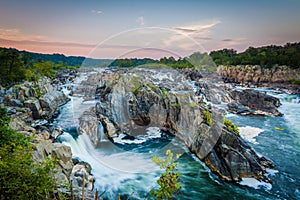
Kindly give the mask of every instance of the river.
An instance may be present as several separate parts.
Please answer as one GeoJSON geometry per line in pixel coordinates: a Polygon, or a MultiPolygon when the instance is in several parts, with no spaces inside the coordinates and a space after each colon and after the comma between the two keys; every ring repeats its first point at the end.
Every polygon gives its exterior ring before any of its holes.
{"type": "MultiPolygon", "coordinates": [[[[101,193],[105,191],[103,198],[108,199],[116,199],[119,193],[126,199],[146,199],[148,193],[152,188],[157,187],[156,180],[159,178],[161,171],[151,160],[154,154],[163,157],[166,149],[172,149],[172,151],[181,153],[182,155],[177,161],[179,162],[178,169],[181,174],[180,179],[183,186],[181,191],[178,195],[178,199],[300,199],[300,111],[299,96],[284,94],[278,94],[266,89],[269,94],[280,98],[282,104],[279,109],[284,115],[279,117],[240,116],[232,114],[227,114],[227,118],[239,125],[241,134],[254,149],[257,153],[265,156],[275,163],[275,168],[268,170],[268,175],[273,181],[273,185],[250,179],[244,179],[240,184],[222,182],[218,177],[211,173],[209,169],[185,147],[183,143],[163,133],[156,127],[148,128],[146,136],[137,137],[135,140],[118,140],[113,144],[107,140],[103,140],[98,148],[94,148],[86,134],[77,135],[78,118],[82,112],[95,104],[95,101],[83,101],[83,97],[74,97],[70,96],[71,101],[60,108],[61,114],[54,122],[54,124],[63,128],[64,132],[60,139],[61,142],[71,147],[73,156],[91,164],[92,168],[92,172],[95,177],[95,186],[101,193]]],[[[78,84],[87,77],[87,73],[81,73],[81,76],[75,80],[74,85],[78,84]]],[[[100,124],[99,137],[103,137],[103,131],[100,124]]]]}

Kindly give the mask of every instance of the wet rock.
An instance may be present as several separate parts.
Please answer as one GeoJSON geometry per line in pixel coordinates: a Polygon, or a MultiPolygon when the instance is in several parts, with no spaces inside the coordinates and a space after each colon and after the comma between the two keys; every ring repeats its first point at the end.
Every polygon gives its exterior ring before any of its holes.
{"type": "Polygon", "coordinates": [[[99,122],[97,117],[94,111],[92,110],[88,110],[90,111],[85,111],[79,119],[79,130],[87,134],[90,138],[93,145],[96,146],[99,144],[100,140],[99,135],[98,137],[99,131],[99,122]]]}
{"type": "Polygon", "coordinates": [[[256,115],[281,116],[282,115],[277,109],[281,104],[279,99],[275,97],[265,94],[267,93],[259,92],[251,89],[247,89],[242,91],[233,90],[229,93],[231,97],[235,102],[229,103],[227,109],[231,112],[239,114],[247,115],[251,114],[256,115]]]}

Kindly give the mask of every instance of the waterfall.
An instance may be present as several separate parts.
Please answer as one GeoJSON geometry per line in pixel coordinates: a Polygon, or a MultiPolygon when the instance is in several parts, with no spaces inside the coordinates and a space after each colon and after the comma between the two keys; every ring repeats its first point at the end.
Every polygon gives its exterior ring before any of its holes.
{"type": "MultiPolygon", "coordinates": [[[[130,193],[137,191],[149,191],[155,185],[157,174],[159,171],[158,167],[151,161],[151,157],[148,157],[143,154],[135,153],[128,151],[123,151],[109,141],[103,142],[100,148],[94,148],[90,141],[89,136],[84,133],[80,134],[76,140],[69,132],[64,132],[60,137],[60,141],[64,144],[71,147],[72,153],[74,157],[89,163],[92,167],[92,173],[95,178],[95,188],[102,192],[106,190],[105,196],[110,199],[116,199],[116,195],[123,192],[130,193]],[[142,183],[149,183],[147,184],[140,184],[142,183]]],[[[144,194],[135,194],[139,196],[144,196],[144,194]]],[[[99,124],[99,128],[103,126],[99,124]]],[[[104,137],[103,130],[102,132],[104,137]]]]}
{"type": "Polygon", "coordinates": [[[99,120],[98,127],[98,136],[100,140],[100,142],[106,142],[109,140],[107,140],[105,135],[104,132],[104,128],[101,122],[99,120]]]}

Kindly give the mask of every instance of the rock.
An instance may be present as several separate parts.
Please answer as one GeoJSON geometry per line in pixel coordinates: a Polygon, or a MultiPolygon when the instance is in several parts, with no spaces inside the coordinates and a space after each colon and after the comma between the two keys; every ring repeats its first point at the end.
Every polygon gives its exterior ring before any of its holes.
{"type": "Polygon", "coordinates": [[[67,178],[67,181],[70,176],[73,167],[72,156],[71,148],[60,143],[53,143],[52,148],[52,153],[51,151],[52,157],[58,160],[57,168],[60,169],[67,178]]]}
{"type": "Polygon", "coordinates": [[[81,189],[84,182],[84,186],[86,190],[92,191],[94,186],[94,182],[95,180],[93,176],[91,174],[91,168],[89,164],[84,162],[80,162],[73,167],[70,179],[72,181],[73,185],[74,188],[78,188],[81,189]]]}
{"type": "MultiPolygon", "coordinates": [[[[135,136],[147,132],[147,127],[157,127],[184,141],[187,146],[199,159],[204,161],[209,168],[223,179],[227,181],[238,181],[244,177],[250,177],[260,179],[268,179],[264,177],[266,162],[261,161],[254,151],[237,135],[226,130],[226,127],[222,125],[222,121],[223,115],[212,107],[209,111],[204,102],[198,105],[198,98],[194,95],[193,88],[185,83],[184,75],[180,74],[176,71],[166,70],[167,69],[153,71],[145,69],[134,69],[123,74],[119,71],[115,72],[118,76],[111,74],[102,74],[97,78],[95,74],[90,80],[92,85],[92,80],[96,80],[96,83],[100,85],[97,90],[95,95],[99,102],[94,109],[84,113],[81,117],[81,125],[85,132],[93,131],[89,135],[95,145],[98,141],[98,119],[102,124],[105,132],[109,132],[104,122],[108,122],[113,125],[115,133],[128,133],[128,139],[134,139],[135,136]],[[209,123],[207,120],[208,116],[212,119],[209,123]],[[112,77],[117,77],[119,78],[112,81],[112,77]]],[[[258,99],[262,101],[259,108],[275,107],[280,104],[277,100],[265,95],[254,93],[247,91],[250,96],[242,96],[233,92],[229,94],[227,89],[217,89],[217,87],[209,84],[199,85],[201,89],[205,89],[204,93],[211,96],[217,103],[225,101],[232,102],[232,108],[241,109],[240,104],[246,107],[243,103],[248,101],[252,103],[252,99],[258,99]],[[215,93],[222,92],[226,97],[215,98],[213,93],[208,94],[211,87],[215,93]],[[233,99],[236,99],[237,105],[233,103],[233,99]],[[243,98],[247,98],[242,101],[238,101],[243,98]],[[236,98],[239,95],[241,99],[236,98]]],[[[106,135],[113,141],[114,135],[106,135]]]]}
{"type": "Polygon", "coordinates": [[[261,180],[267,181],[269,180],[261,174],[266,172],[266,167],[275,167],[270,161],[264,162],[264,158],[259,158],[256,154],[241,138],[236,136],[235,134],[223,131],[218,143],[204,160],[207,165],[217,174],[225,180],[230,181],[240,181],[244,177],[253,177],[257,178],[261,180]]]}
{"type": "Polygon", "coordinates": [[[201,87],[200,88],[197,93],[199,96],[199,94],[203,94],[206,98],[206,100],[214,104],[218,104],[231,102],[232,100],[228,92],[231,89],[213,83],[205,82],[197,82],[195,85],[199,87],[201,87]]]}
{"type": "Polygon", "coordinates": [[[247,90],[239,91],[235,90],[231,90],[229,94],[230,96],[235,102],[233,102],[229,103],[227,107],[228,111],[239,114],[247,115],[251,114],[256,115],[281,116],[282,115],[277,109],[281,104],[279,99],[275,97],[265,94],[267,93],[260,92],[250,89],[245,89],[247,90]]]}
{"type": "Polygon", "coordinates": [[[202,74],[201,74],[200,70],[184,69],[182,70],[186,78],[191,80],[192,81],[197,81],[201,78],[203,78],[202,74]]]}
{"type": "Polygon", "coordinates": [[[58,107],[64,104],[69,100],[65,94],[63,92],[59,91],[52,91],[51,93],[47,93],[39,99],[40,104],[44,112],[45,111],[50,111],[51,113],[55,111],[58,107]]]}
{"type": "Polygon", "coordinates": [[[22,119],[18,118],[13,118],[9,125],[13,130],[18,131],[24,131],[29,132],[35,134],[36,132],[37,131],[33,128],[27,125],[22,119]]]}
{"type": "Polygon", "coordinates": [[[79,130],[87,134],[90,138],[93,145],[95,146],[99,145],[100,139],[98,135],[99,133],[99,122],[97,117],[94,111],[90,110],[89,111],[85,111],[79,119],[79,130]]]}
{"type": "Polygon", "coordinates": [[[56,127],[54,129],[53,128],[51,132],[51,136],[55,141],[63,132],[62,128],[56,127]]]}
{"type": "Polygon", "coordinates": [[[272,68],[265,68],[258,65],[248,65],[228,66],[224,66],[220,65],[222,66],[218,66],[217,73],[223,77],[224,82],[243,83],[247,83],[245,84],[251,83],[257,85],[261,85],[265,83],[270,83],[289,84],[291,80],[300,80],[300,69],[293,69],[286,66],[275,66],[272,68]]]}
{"type": "Polygon", "coordinates": [[[46,130],[41,130],[43,131],[39,134],[42,134],[45,140],[49,140],[50,138],[50,133],[46,130]]]}
{"type": "Polygon", "coordinates": [[[32,115],[33,119],[39,119],[41,118],[42,110],[42,109],[38,100],[36,99],[34,100],[28,100],[24,102],[25,107],[29,108],[32,112],[32,115]]]}
{"type": "Polygon", "coordinates": [[[51,156],[52,150],[52,142],[51,140],[47,140],[41,139],[37,141],[36,142],[34,145],[35,147],[35,151],[33,153],[33,159],[38,162],[40,162],[44,161],[47,157],[51,156]]]}

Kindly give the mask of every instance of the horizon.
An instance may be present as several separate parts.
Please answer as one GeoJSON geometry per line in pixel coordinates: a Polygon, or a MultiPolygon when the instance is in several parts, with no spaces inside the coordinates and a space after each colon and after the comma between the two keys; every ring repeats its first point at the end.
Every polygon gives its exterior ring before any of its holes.
{"type": "Polygon", "coordinates": [[[190,1],[186,2],[174,1],[172,3],[155,1],[149,2],[132,1],[126,0],[121,2],[113,1],[99,1],[93,0],[88,2],[80,1],[74,2],[67,0],[61,2],[56,0],[49,2],[30,0],[23,2],[12,0],[0,3],[0,46],[44,54],[63,54],[67,56],[80,56],[101,59],[116,59],[124,56],[158,58],[171,56],[176,57],[185,57],[195,52],[209,52],[226,48],[243,52],[249,47],[258,47],[272,45],[281,45],[300,41],[300,29],[298,8],[300,7],[300,1],[294,0],[281,1],[275,0],[271,2],[266,0],[246,2],[231,0],[227,2],[216,0],[208,2],[190,1]]]}
{"type": "MultiPolygon", "coordinates": [[[[87,57],[79,55],[68,55],[61,53],[56,52],[50,53],[45,53],[30,51],[20,49],[12,47],[4,47],[0,46],[0,48],[16,49],[16,50],[21,52],[24,51],[30,53],[36,54],[51,55],[56,55],[54,54],[62,55],[66,57],[82,57],[88,59],[110,60],[123,59],[148,59],[158,60],[164,57],[168,58],[173,57],[176,59],[182,58],[186,58],[185,57],[181,57],[177,55],[175,55],[175,56],[170,53],[169,52],[169,56],[164,55],[161,57],[152,58],[154,57],[148,57],[132,56],[124,57],[123,55],[118,57],[119,58],[99,58],[87,57]]],[[[195,53],[212,53],[210,52],[215,51],[224,50],[222,49],[218,49],[216,50],[212,50],[209,52],[200,52],[196,51],[191,54],[186,56],[187,57],[195,53]]],[[[253,48],[260,48],[270,46],[275,44],[270,44],[268,45],[258,46],[253,48]]],[[[282,47],[289,43],[289,42],[282,45],[274,45],[277,46],[282,46],[282,47]]],[[[300,43],[300,41],[291,43],[289,44],[300,43]]],[[[248,46],[246,50],[251,47],[253,47],[252,45],[248,46]]],[[[236,53],[241,53],[245,51],[241,51],[239,52],[236,53]]],[[[226,49],[230,49],[228,48],[223,48],[226,49]]],[[[237,49],[232,49],[235,50],[237,49]]],[[[127,55],[129,54],[124,54],[127,55]]]]}

